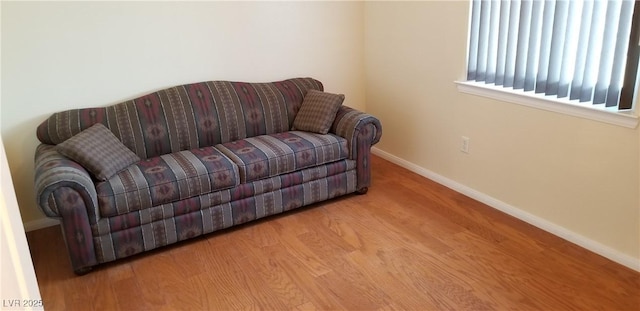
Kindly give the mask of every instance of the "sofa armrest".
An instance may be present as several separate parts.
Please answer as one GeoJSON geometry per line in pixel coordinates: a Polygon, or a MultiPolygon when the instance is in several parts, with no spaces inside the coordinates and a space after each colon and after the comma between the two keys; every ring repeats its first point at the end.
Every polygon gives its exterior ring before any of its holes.
{"type": "Polygon", "coordinates": [[[350,151],[350,159],[357,159],[358,145],[365,145],[369,147],[379,142],[382,134],[382,129],[380,121],[376,117],[354,109],[347,106],[342,106],[338,112],[331,128],[331,132],[348,140],[350,151]]]}
{"type": "Polygon", "coordinates": [[[55,146],[42,144],[37,147],[35,155],[35,186],[36,198],[38,205],[47,216],[60,218],[64,214],[59,205],[66,200],[60,197],[60,193],[76,193],[71,197],[67,197],[66,201],[81,199],[81,202],[72,202],[74,206],[82,205],[85,208],[88,215],[95,222],[98,218],[98,204],[96,188],[92,179],[88,172],[79,164],[63,156],[56,151],[55,146]]]}
{"type": "Polygon", "coordinates": [[[35,181],[36,198],[38,205],[47,216],[60,218],[62,230],[69,253],[72,266],[76,274],[83,274],[87,272],[98,263],[92,237],[91,224],[98,221],[98,204],[96,190],[92,179],[87,171],[77,163],[63,156],[56,151],[55,146],[42,144],[37,147],[35,155],[35,181]]]}
{"type": "Polygon", "coordinates": [[[349,159],[356,160],[357,180],[357,189],[361,194],[366,192],[371,183],[370,160],[370,152],[371,146],[379,142],[382,134],[382,127],[380,122],[376,117],[343,105],[338,112],[331,128],[331,132],[348,140],[349,150],[349,159]]]}

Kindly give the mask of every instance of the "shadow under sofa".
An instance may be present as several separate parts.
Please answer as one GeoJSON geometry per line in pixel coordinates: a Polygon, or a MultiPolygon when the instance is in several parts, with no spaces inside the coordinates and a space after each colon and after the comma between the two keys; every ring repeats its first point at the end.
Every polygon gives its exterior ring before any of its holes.
{"type": "Polygon", "coordinates": [[[370,185],[370,149],[381,137],[381,125],[378,118],[342,105],[343,95],[325,93],[321,82],[312,78],[296,78],[277,82],[261,83],[210,81],[171,87],[108,107],[75,109],[55,113],[38,126],[37,135],[40,142],[35,155],[35,186],[38,205],[46,215],[60,220],[73,270],[78,274],[87,273],[94,266],[198,236],[350,193],[365,193],[370,185]]]}

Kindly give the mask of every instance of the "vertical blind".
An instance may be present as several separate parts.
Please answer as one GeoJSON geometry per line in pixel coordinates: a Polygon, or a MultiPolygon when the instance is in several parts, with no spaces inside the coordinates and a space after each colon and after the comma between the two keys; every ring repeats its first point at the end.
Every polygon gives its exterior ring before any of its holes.
{"type": "Polygon", "coordinates": [[[620,110],[632,108],[638,67],[640,4],[631,0],[472,0],[467,80],[476,81],[563,98],[618,108],[620,110]]]}

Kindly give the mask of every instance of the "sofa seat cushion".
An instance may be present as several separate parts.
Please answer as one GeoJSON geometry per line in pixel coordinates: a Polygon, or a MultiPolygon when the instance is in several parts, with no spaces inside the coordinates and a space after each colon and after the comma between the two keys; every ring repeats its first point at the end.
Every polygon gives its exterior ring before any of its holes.
{"type": "Polygon", "coordinates": [[[208,147],[178,152],[144,160],[132,165],[106,181],[96,184],[100,213],[102,217],[109,217],[185,199],[219,190],[228,189],[238,185],[240,180],[237,165],[214,147],[208,147]]]}
{"type": "Polygon", "coordinates": [[[347,139],[331,134],[325,135],[299,131],[291,131],[282,133],[254,137],[217,145],[218,149],[238,165],[241,183],[249,182],[279,175],[314,166],[341,160],[348,157],[347,139]]]}

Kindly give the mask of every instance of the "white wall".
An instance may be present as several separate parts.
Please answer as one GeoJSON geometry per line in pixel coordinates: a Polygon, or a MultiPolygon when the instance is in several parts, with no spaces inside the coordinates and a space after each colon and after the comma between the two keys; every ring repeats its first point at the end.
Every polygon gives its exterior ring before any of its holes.
{"type": "Polygon", "coordinates": [[[383,138],[378,147],[383,151],[426,171],[432,172],[517,209],[551,227],[555,228],[606,253],[640,269],[639,131],[465,94],[457,91],[454,81],[464,77],[469,5],[468,1],[428,1],[424,2],[367,2],[365,6],[365,58],[367,111],[380,117],[384,128],[383,138]],[[470,138],[470,155],[459,152],[462,135],[470,138]]]}
{"type": "Polygon", "coordinates": [[[40,293],[25,234],[12,182],[11,175],[7,172],[9,169],[2,140],[0,137],[0,276],[0,297],[4,309],[10,306],[14,310],[21,310],[42,309],[40,293]]]}
{"type": "Polygon", "coordinates": [[[106,106],[171,85],[210,80],[227,80],[264,82],[303,76],[313,77],[323,82],[326,90],[346,94],[345,104],[364,110],[363,25],[363,4],[355,2],[11,2],[3,1],[1,21],[2,34],[2,84],[1,129],[24,221],[29,224],[44,218],[35,205],[33,189],[33,154],[38,143],[35,134],[36,126],[53,112],[79,107],[106,106]]]}

